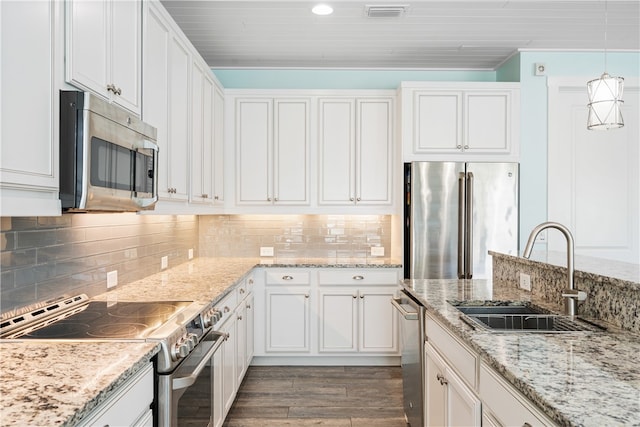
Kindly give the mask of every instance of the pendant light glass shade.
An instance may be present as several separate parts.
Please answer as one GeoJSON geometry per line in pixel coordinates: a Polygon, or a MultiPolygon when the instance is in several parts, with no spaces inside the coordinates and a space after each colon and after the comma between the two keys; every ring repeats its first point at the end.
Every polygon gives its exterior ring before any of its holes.
{"type": "Polygon", "coordinates": [[[587,128],[590,130],[605,130],[623,127],[624,123],[621,111],[623,91],[624,78],[620,77],[612,77],[606,72],[598,79],[587,82],[588,95],[589,99],[588,108],[588,119],[587,128]]]}

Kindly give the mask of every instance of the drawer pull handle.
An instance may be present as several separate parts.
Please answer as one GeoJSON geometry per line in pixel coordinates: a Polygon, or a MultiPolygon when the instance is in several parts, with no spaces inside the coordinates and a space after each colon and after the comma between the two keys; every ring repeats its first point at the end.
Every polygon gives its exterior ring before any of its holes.
{"type": "Polygon", "coordinates": [[[242,316],[240,314],[237,318],[238,320],[242,320],[242,316]]]}
{"type": "Polygon", "coordinates": [[[284,280],[292,280],[294,279],[293,276],[287,275],[286,275],[281,278],[284,280]]]}
{"type": "Polygon", "coordinates": [[[532,425],[530,423],[526,422],[521,426],[524,427],[532,427],[532,425]]]}
{"type": "Polygon", "coordinates": [[[355,275],[357,276],[353,276],[353,280],[364,280],[364,277],[361,275],[355,275]]]}
{"type": "Polygon", "coordinates": [[[437,374],[437,378],[441,385],[445,385],[448,384],[448,381],[445,376],[441,374],[437,374]]]}

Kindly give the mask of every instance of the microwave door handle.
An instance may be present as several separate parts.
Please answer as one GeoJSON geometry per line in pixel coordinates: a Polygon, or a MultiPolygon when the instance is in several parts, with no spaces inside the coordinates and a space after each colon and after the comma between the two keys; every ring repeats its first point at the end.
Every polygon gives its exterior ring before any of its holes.
{"type": "MultiPolygon", "coordinates": [[[[157,144],[152,141],[145,139],[137,141],[133,143],[133,149],[150,149],[154,151],[153,162],[153,168],[155,174],[158,170],[158,156],[159,148],[157,144]]],[[[132,201],[141,208],[145,208],[154,205],[158,200],[158,180],[156,175],[153,181],[153,197],[147,198],[132,197],[132,201]]]]}

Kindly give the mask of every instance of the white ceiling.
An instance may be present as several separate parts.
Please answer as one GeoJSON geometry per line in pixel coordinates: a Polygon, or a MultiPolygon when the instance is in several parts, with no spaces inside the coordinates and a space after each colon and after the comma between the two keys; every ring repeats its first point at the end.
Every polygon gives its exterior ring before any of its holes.
{"type": "Polygon", "coordinates": [[[262,0],[162,0],[163,4],[210,66],[214,68],[259,68],[264,67],[287,68],[387,68],[410,69],[494,69],[518,50],[601,50],[605,48],[605,6],[607,10],[606,45],[607,50],[640,50],[640,1],[558,0],[463,1],[407,0],[372,1],[322,0],[334,7],[334,14],[327,16],[314,16],[310,10],[317,2],[302,0],[276,1],[262,0]],[[398,18],[369,18],[365,16],[365,5],[407,5],[406,13],[398,18]]]}

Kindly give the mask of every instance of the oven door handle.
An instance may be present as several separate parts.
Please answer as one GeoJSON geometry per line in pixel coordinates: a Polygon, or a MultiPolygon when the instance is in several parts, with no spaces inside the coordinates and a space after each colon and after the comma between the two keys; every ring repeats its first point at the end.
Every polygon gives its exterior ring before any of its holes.
{"type": "Polygon", "coordinates": [[[172,379],[172,390],[178,390],[186,388],[194,384],[200,374],[211,358],[214,354],[228,337],[228,334],[220,332],[214,331],[211,333],[219,337],[213,346],[202,359],[190,375],[183,377],[172,379]]]}

